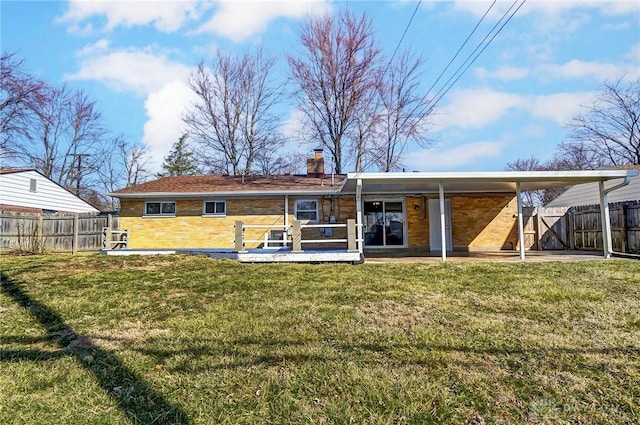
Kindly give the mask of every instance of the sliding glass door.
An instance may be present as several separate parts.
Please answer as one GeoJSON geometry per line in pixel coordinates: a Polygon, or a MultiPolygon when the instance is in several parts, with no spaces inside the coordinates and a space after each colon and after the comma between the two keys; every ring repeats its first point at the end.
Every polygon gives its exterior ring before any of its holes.
{"type": "Polygon", "coordinates": [[[405,246],[405,223],[404,202],[400,200],[368,200],[364,202],[363,215],[364,216],[365,246],[370,247],[400,247],[405,246]]]}

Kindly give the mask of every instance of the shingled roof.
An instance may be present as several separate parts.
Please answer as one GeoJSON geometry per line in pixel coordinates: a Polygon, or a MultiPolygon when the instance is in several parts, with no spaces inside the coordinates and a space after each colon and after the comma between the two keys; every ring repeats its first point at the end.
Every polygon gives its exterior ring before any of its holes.
{"type": "Polygon", "coordinates": [[[174,176],[161,178],[156,180],[132,186],[110,193],[111,196],[122,198],[161,196],[200,196],[207,195],[211,196],[220,195],[230,196],[255,195],[329,193],[338,192],[345,179],[345,175],[340,175],[320,177],[310,177],[302,175],[254,176],[234,176],[204,175],[202,176],[174,176]]]}

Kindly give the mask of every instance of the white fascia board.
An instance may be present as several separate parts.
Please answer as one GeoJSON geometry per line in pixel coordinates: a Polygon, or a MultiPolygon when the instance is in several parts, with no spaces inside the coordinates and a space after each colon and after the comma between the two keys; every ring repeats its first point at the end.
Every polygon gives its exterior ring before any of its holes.
{"type": "Polygon", "coordinates": [[[466,181],[470,182],[479,181],[502,181],[506,182],[527,181],[555,181],[559,180],[576,181],[595,181],[612,179],[638,175],[638,170],[582,170],[580,171],[501,171],[479,172],[408,172],[382,173],[378,172],[374,173],[347,173],[347,180],[353,180],[357,179],[368,180],[413,180],[450,181],[466,181]]]}
{"type": "Polygon", "coordinates": [[[218,198],[254,198],[268,197],[270,198],[284,196],[317,196],[338,195],[342,186],[336,186],[330,190],[320,191],[247,191],[215,192],[155,192],[125,193],[121,194],[110,192],[108,196],[124,199],[141,199],[145,198],[162,199],[185,199],[218,198]]]}

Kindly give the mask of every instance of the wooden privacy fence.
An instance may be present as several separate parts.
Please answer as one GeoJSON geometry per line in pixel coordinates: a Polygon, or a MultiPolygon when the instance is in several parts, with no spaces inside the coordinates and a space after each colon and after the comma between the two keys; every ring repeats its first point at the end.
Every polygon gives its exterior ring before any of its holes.
{"type": "Polygon", "coordinates": [[[55,215],[36,214],[9,212],[0,212],[0,252],[6,252],[17,251],[39,253],[53,252],[58,253],[68,252],[73,253],[79,252],[98,251],[102,249],[103,235],[103,228],[119,229],[119,217],[103,213],[97,215],[92,213],[55,215]]]}
{"type": "MultiPolygon", "coordinates": [[[[530,249],[547,250],[567,249],[574,250],[602,250],[602,224],[599,204],[578,207],[528,208],[523,209],[524,219],[525,247],[530,249]]],[[[613,249],[618,252],[640,254],[640,201],[627,201],[609,204],[613,249]]]]}

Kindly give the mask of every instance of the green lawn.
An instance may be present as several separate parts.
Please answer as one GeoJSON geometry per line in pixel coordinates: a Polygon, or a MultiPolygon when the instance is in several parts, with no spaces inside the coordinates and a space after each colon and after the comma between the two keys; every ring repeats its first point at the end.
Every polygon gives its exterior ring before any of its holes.
{"type": "Polygon", "coordinates": [[[635,424],[640,423],[640,261],[626,260],[536,263],[441,263],[338,265],[250,265],[185,256],[141,257],[60,256],[0,257],[3,283],[0,298],[0,424],[128,424],[132,423],[257,424],[408,424],[503,424],[635,424]]]}

